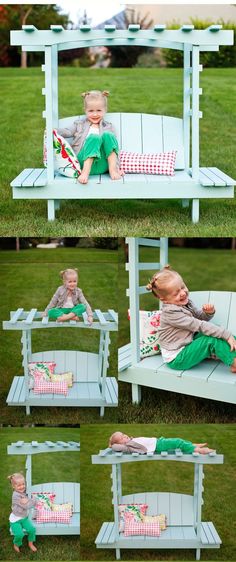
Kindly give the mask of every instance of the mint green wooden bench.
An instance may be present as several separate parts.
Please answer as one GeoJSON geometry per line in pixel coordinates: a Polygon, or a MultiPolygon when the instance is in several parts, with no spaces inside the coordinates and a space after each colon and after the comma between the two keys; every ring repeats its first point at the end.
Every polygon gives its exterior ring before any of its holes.
{"type": "Polygon", "coordinates": [[[204,30],[194,30],[194,27],[185,25],[176,30],[167,30],[164,25],[156,25],[154,29],[140,30],[138,25],[130,25],[127,30],[116,30],[115,26],[105,26],[104,30],[92,30],[86,25],[77,30],[64,30],[62,26],[52,25],[49,31],[40,31],[31,25],[24,25],[21,31],[11,31],[11,44],[22,48],[27,51],[43,51],[45,55],[45,63],[42,68],[45,73],[45,86],[42,92],[46,100],[46,108],[42,115],[46,119],[48,168],[24,168],[11,183],[14,199],[45,199],[48,205],[48,220],[55,220],[55,210],[59,209],[61,200],[78,199],[180,199],[185,207],[192,201],[192,222],[199,222],[199,199],[218,199],[233,198],[235,181],[211,163],[211,167],[199,167],[199,119],[203,116],[199,109],[199,97],[202,91],[199,85],[199,74],[202,68],[198,61],[201,51],[217,51],[221,45],[233,45],[233,31],[221,29],[221,25],[213,25],[204,30]],[[177,149],[175,177],[151,176],[143,174],[126,174],[124,178],[118,181],[111,181],[108,174],[90,177],[88,184],[84,186],[72,179],[57,175],[54,168],[52,129],[71,124],[76,117],[59,118],[58,101],[58,51],[80,47],[108,46],[112,45],[143,45],[155,48],[169,48],[183,51],[184,57],[183,80],[183,118],[169,116],[128,113],[107,114],[107,119],[111,121],[116,129],[121,149],[142,152],[155,152],[177,149]]]}
{"type": "MultiPolygon", "coordinates": [[[[65,442],[61,441],[54,442],[48,441],[42,442],[32,441],[30,444],[23,441],[19,441],[8,446],[7,451],[9,455],[26,455],[25,469],[26,473],[26,487],[29,498],[32,492],[52,492],[56,494],[55,503],[65,503],[70,502],[73,506],[73,514],[69,524],[55,523],[38,523],[34,520],[37,535],[80,535],[80,484],[71,482],[50,482],[34,485],[32,483],[32,457],[36,454],[66,452],[80,452],[80,443],[72,441],[65,442]]],[[[32,517],[32,509],[29,517],[32,517]]]]}
{"type": "MultiPolygon", "coordinates": [[[[168,240],[163,238],[158,240],[128,238],[129,250],[129,263],[127,267],[129,274],[129,289],[127,293],[130,299],[130,330],[131,342],[119,349],[119,381],[125,382],[132,385],[132,403],[139,403],[141,399],[141,390],[143,386],[226,402],[236,404],[236,377],[222,362],[213,360],[206,360],[190,370],[180,371],[170,369],[164,362],[161,355],[156,355],[140,360],[139,345],[139,295],[146,293],[146,288],[139,286],[138,274],[140,270],[161,269],[168,261],[168,240]],[[144,264],[139,262],[139,249],[142,245],[160,248],[160,263],[144,264]]],[[[190,296],[199,308],[203,304],[209,302],[215,305],[216,311],[213,322],[226,327],[236,336],[236,293],[228,291],[207,291],[192,292],[190,296]]]]}
{"type": "MultiPolygon", "coordinates": [[[[115,453],[109,448],[101,451],[98,455],[92,455],[92,464],[111,465],[112,471],[111,475],[112,481],[112,501],[114,508],[114,521],[103,523],[95,541],[97,548],[116,550],[116,558],[120,560],[120,549],[196,549],[196,560],[200,559],[201,549],[220,548],[221,540],[212,522],[203,522],[201,513],[203,502],[202,495],[204,474],[203,470],[205,465],[223,464],[223,455],[212,453],[207,455],[191,454],[184,454],[177,449],[172,455],[164,452],[160,454],[150,453],[146,455],[121,453],[115,453]],[[163,462],[167,461],[184,462],[194,465],[194,486],[193,495],[170,492],[154,492],[142,491],[133,494],[123,495],[122,490],[122,466],[127,463],[146,462],[151,461],[163,462]],[[123,533],[119,533],[119,518],[118,507],[119,503],[144,503],[148,504],[147,515],[154,515],[162,513],[167,516],[167,528],[159,537],[139,536],[125,537],[123,533]]],[[[161,466],[153,466],[155,481],[161,482],[161,466]]],[[[143,467],[137,467],[136,475],[140,473],[143,467]]],[[[160,482],[157,486],[161,486],[160,482]]]]}
{"type": "Polygon", "coordinates": [[[3,328],[7,330],[15,330],[23,332],[21,338],[24,375],[14,377],[7,399],[8,406],[26,406],[26,414],[30,414],[30,406],[39,406],[86,407],[91,406],[100,408],[100,415],[103,416],[105,407],[116,407],[118,403],[118,387],[116,377],[107,377],[110,340],[110,333],[118,330],[118,314],[111,309],[107,312],[101,312],[98,308],[94,313],[94,321],[91,327],[88,323],[86,313],[83,314],[83,320],[79,322],[71,321],[60,323],[50,320],[35,309],[26,312],[22,307],[10,314],[10,320],[3,322],[3,328]],[[32,353],[32,331],[36,329],[46,330],[51,328],[59,330],[62,328],[94,330],[100,332],[98,353],[85,352],[77,350],[51,350],[40,352],[32,353]],[[55,373],[72,371],[74,380],[72,388],[68,388],[68,395],[45,394],[37,395],[29,387],[28,365],[29,361],[49,361],[53,359],[56,363],[55,373]]]}

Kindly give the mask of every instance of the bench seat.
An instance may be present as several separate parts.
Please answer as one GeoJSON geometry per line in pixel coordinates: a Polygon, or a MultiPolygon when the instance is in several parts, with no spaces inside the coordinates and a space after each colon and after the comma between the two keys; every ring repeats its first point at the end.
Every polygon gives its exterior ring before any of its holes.
{"type": "MultiPolygon", "coordinates": [[[[115,128],[120,148],[124,150],[144,153],[177,150],[175,173],[174,177],[142,174],[126,174],[121,180],[112,181],[108,174],[90,177],[87,185],[82,185],[76,180],[59,175],[55,172],[54,179],[48,182],[46,168],[24,169],[11,183],[14,199],[43,199],[48,201],[48,220],[54,220],[56,211],[60,205],[60,200],[73,199],[171,199],[193,200],[192,217],[193,222],[199,222],[199,199],[220,198],[234,198],[235,180],[217,168],[213,167],[201,167],[198,181],[192,180],[191,171],[185,163],[184,154],[184,143],[183,120],[175,117],[145,114],[121,113],[107,114],[107,120],[111,122],[115,128]]],[[[79,116],[59,119],[59,128],[69,127],[79,116]]]]}
{"type": "MultiPolygon", "coordinates": [[[[127,344],[119,350],[119,381],[132,384],[132,396],[133,402],[139,402],[141,398],[141,387],[144,386],[164,390],[236,404],[236,379],[235,374],[231,373],[229,367],[218,361],[209,359],[202,362],[198,365],[189,370],[180,371],[171,369],[168,365],[164,363],[161,355],[155,355],[150,357],[146,357],[136,364],[132,364],[131,353],[131,345],[127,344]]],[[[201,291],[191,293],[191,297],[199,308],[203,303],[210,302],[215,305],[216,313],[213,321],[217,324],[225,326],[236,336],[236,293],[232,292],[210,291],[201,291]]]]}
{"type": "Polygon", "coordinates": [[[135,536],[125,537],[123,533],[120,533],[118,541],[115,538],[115,526],[114,522],[104,522],[97,536],[95,541],[97,548],[107,549],[111,548],[136,549],[186,549],[190,548],[194,549],[207,548],[220,548],[221,540],[212,522],[201,522],[201,539],[198,539],[193,525],[185,525],[169,526],[165,531],[161,532],[160,537],[142,536],[135,536]]]}
{"type": "Polygon", "coordinates": [[[100,407],[101,416],[103,415],[105,407],[118,407],[118,385],[115,377],[105,377],[105,395],[102,394],[102,383],[99,368],[99,354],[72,350],[53,350],[33,353],[30,360],[34,362],[55,361],[56,364],[55,373],[69,372],[73,373],[73,387],[68,389],[67,397],[61,394],[34,394],[33,389],[29,390],[29,394],[26,398],[26,384],[24,376],[14,376],[6,401],[9,406],[25,406],[29,414],[31,406],[50,407],[48,406],[75,407],[100,407]]]}

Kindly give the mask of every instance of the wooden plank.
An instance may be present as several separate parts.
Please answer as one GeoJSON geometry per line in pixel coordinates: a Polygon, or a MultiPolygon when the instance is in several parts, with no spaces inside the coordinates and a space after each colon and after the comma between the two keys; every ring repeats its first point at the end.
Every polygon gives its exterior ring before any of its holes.
{"type": "Polygon", "coordinates": [[[236,180],[232,178],[226,174],[222,171],[215,167],[207,168],[210,170],[218,177],[224,181],[227,186],[230,185],[235,185],[236,181],[236,180]]]}
{"type": "Polygon", "coordinates": [[[119,113],[107,113],[106,116],[106,120],[109,122],[111,122],[115,130],[115,131],[119,146],[121,146],[121,114],[119,113]]]}
{"type": "Polygon", "coordinates": [[[38,168],[32,170],[32,171],[22,183],[22,187],[42,186],[46,185],[47,181],[47,174],[46,169],[38,168]]]}
{"type": "Polygon", "coordinates": [[[23,183],[26,179],[30,175],[33,170],[32,168],[29,168],[22,170],[22,172],[12,181],[10,185],[13,187],[21,187],[23,183]]]}
{"type": "Polygon", "coordinates": [[[211,532],[212,538],[215,544],[222,544],[222,542],[219,535],[218,534],[212,522],[208,522],[207,525],[210,532],[211,532]]]}
{"type": "Polygon", "coordinates": [[[204,177],[205,175],[208,181],[209,178],[213,183],[213,185],[218,186],[224,186],[228,184],[223,180],[223,178],[215,174],[214,172],[211,168],[201,167],[201,175],[202,173],[204,177]]]}
{"type": "Polygon", "coordinates": [[[95,309],[95,313],[99,321],[102,326],[108,323],[108,322],[105,317],[103,313],[102,313],[100,309],[95,309]]]}
{"type": "Polygon", "coordinates": [[[110,313],[111,318],[114,322],[118,323],[118,313],[116,312],[112,309],[108,309],[109,315],[110,313]]]}
{"type": "Polygon", "coordinates": [[[105,396],[106,404],[109,405],[117,406],[118,404],[118,387],[117,380],[113,377],[107,377],[106,380],[106,385],[105,396]]]}
{"type": "Polygon", "coordinates": [[[10,319],[10,323],[13,324],[14,324],[19,320],[20,320],[21,315],[24,310],[23,308],[18,308],[13,314],[10,319]]]}
{"type": "Polygon", "coordinates": [[[175,118],[167,116],[163,116],[163,148],[164,152],[166,151],[177,150],[175,170],[184,170],[185,166],[184,161],[184,152],[183,123],[182,119],[175,118]]]}
{"type": "Polygon", "coordinates": [[[26,323],[24,324],[28,324],[28,325],[32,323],[37,312],[37,309],[31,309],[31,310],[27,316],[24,322],[26,323]]]}
{"type": "Polygon", "coordinates": [[[121,136],[120,149],[128,151],[137,152],[143,152],[142,133],[142,128],[141,115],[138,113],[121,113],[121,136]]]}
{"type": "Polygon", "coordinates": [[[236,335],[236,313],[235,315],[236,307],[236,292],[232,292],[231,295],[231,300],[229,312],[227,328],[231,331],[232,334],[236,335]]]}
{"type": "Polygon", "coordinates": [[[143,153],[156,153],[164,151],[163,134],[162,120],[162,116],[158,115],[148,114],[141,114],[142,124],[143,153]]]}

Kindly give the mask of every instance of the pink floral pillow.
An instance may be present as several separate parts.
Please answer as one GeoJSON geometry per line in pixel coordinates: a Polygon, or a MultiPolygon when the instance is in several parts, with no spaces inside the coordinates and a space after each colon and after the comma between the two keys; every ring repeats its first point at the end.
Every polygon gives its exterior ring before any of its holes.
{"type": "Polygon", "coordinates": [[[119,532],[123,532],[124,531],[125,521],[125,514],[128,513],[130,519],[135,519],[133,520],[142,522],[142,515],[145,515],[147,510],[148,506],[147,504],[119,504],[118,506],[119,518],[119,532]]]}
{"type": "Polygon", "coordinates": [[[172,151],[160,153],[147,153],[145,154],[120,150],[119,157],[120,167],[125,173],[129,173],[142,174],[140,173],[149,174],[162,175],[173,176],[174,174],[177,151],[174,150],[172,151]]]}
{"type": "Polygon", "coordinates": [[[52,505],[54,502],[56,495],[52,492],[32,492],[32,498],[37,500],[36,509],[52,510],[51,509],[52,505]]]}
{"type": "MultiPolygon", "coordinates": [[[[159,343],[158,332],[158,328],[160,324],[160,319],[161,311],[145,311],[139,310],[139,316],[140,340],[140,353],[141,359],[150,356],[161,353],[159,343]]],[[[128,311],[128,317],[130,320],[130,311],[128,311]]]]}

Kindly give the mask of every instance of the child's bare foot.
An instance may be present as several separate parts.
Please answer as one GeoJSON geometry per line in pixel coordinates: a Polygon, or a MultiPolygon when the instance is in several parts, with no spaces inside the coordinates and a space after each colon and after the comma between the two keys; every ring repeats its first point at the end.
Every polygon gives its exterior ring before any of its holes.
{"type": "Polygon", "coordinates": [[[15,552],[20,553],[20,548],[16,545],[14,543],[13,547],[15,551],[15,552]]]}
{"type": "Polygon", "coordinates": [[[57,322],[63,322],[74,319],[75,318],[75,314],[72,312],[70,313],[64,314],[57,318],[57,322]]]}
{"type": "Polygon", "coordinates": [[[79,317],[75,315],[73,319],[73,320],[78,321],[80,321],[80,318],[79,317]]]}
{"type": "Polygon", "coordinates": [[[194,446],[197,447],[204,447],[208,445],[208,443],[206,442],[204,443],[194,443],[194,446]]]}
{"type": "Polygon", "coordinates": [[[199,446],[201,447],[197,446],[196,446],[194,450],[194,452],[196,452],[200,454],[209,454],[210,452],[214,452],[214,449],[211,449],[207,447],[199,446]]]}
{"type": "Polygon", "coordinates": [[[109,169],[109,173],[112,180],[117,180],[121,179],[124,175],[124,172],[122,170],[115,168],[117,167],[113,168],[113,167],[109,169]]]}
{"type": "Polygon", "coordinates": [[[78,178],[79,183],[83,184],[87,184],[88,182],[89,173],[87,173],[87,172],[83,170],[78,178]]]}
{"type": "Polygon", "coordinates": [[[236,358],[235,358],[231,366],[231,371],[232,373],[236,373],[236,358]]]}
{"type": "Polygon", "coordinates": [[[28,545],[31,551],[33,552],[37,552],[37,549],[33,543],[34,542],[28,542],[28,545]]]}

